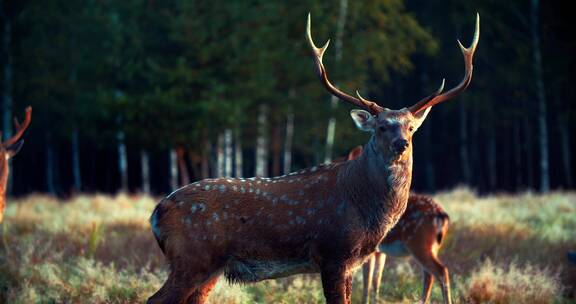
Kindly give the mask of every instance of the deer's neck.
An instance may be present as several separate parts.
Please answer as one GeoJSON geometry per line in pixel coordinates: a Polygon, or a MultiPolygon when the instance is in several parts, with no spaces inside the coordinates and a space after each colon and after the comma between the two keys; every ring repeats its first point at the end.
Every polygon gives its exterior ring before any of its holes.
{"type": "Polygon", "coordinates": [[[411,150],[406,151],[407,155],[400,160],[386,159],[382,154],[377,152],[373,137],[366,146],[363,153],[360,157],[345,164],[338,176],[339,189],[344,189],[343,194],[346,200],[354,204],[363,221],[365,228],[384,233],[390,229],[398,220],[406,207],[411,182],[412,164],[411,150]]]}
{"type": "Polygon", "coordinates": [[[7,161],[1,160],[0,167],[0,222],[2,222],[5,208],[5,197],[9,170],[7,161]]]}

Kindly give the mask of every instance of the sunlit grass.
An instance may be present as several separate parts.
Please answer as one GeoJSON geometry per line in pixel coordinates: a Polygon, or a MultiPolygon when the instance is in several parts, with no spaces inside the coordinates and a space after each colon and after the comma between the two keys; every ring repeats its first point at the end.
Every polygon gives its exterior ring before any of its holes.
{"type": "MultiPolygon", "coordinates": [[[[48,196],[34,195],[9,203],[1,233],[0,258],[0,303],[142,303],[161,286],[167,275],[165,262],[149,229],[148,218],[157,200],[146,196],[129,196],[81,195],[62,202],[48,196]]],[[[440,256],[451,270],[452,292],[455,303],[568,303],[576,290],[576,266],[569,265],[565,257],[567,249],[576,249],[576,193],[556,192],[544,195],[526,192],[518,195],[498,195],[479,197],[469,190],[463,188],[435,195],[451,216],[451,226],[440,256]]],[[[220,280],[210,297],[210,303],[324,303],[321,286],[317,275],[305,275],[247,285],[229,285],[224,279],[220,280]]],[[[421,290],[421,270],[413,260],[388,258],[381,293],[386,303],[413,303],[419,299],[421,290]]],[[[356,272],[353,303],[361,301],[361,272],[356,272]]],[[[433,302],[441,301],[440,289],[435,285],[433,292],[433,302]]]]}

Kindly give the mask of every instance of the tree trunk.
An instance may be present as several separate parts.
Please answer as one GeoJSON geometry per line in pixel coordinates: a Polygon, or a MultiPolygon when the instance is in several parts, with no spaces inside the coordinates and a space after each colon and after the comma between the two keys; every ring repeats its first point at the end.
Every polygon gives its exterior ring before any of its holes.
{"type": "Polygon", "coordinates": [[[177,159],[180,182],[179,186],[189,185],[190,181],[188,170],[186,165],[185,156],[185,150],[181,147],[177,147],[179,148],[176,148],[177,159]]]}
{"type": "Polygon", "coordinates": [[[292,160],[292,146],[293,142],[294,122],[294,114],[290,111],[286,116],[286,132],[284,146],[284,155],[283,170],[283,174],[287,174],[291,172],[292,160]]]}
{"type": "Polygon", "coordinates": [[[141,166],[141,172],[142,192],[146,194],[150,194],[151,193],[150,180],[150,174],[149,157],[148,152],[145,150],[141,150],[140,152],[141,166]]]}
{"type": "Polygon", "coordinates": [[[522,160],[521,137],[521,127],[518,122],[515,121],[513,127],[514,136],[513,137],[513,147],[514,169],[515,189],[517,191],[523,187],[522,182],[522,176],[521,172],[522,168],[522,160]]]}
{"type": "Polygon", "coordinates": [[[125,142],[125,134],[122,130],[118,130],[116,135],[117,139],[118,161],[118,165],[120,176],[121,185],[120,192],[128,192],[128,167],[127,154],[125,142]]]}
{"type": "Polygon", "coordinates": [[[243,165],[242,146],[240,130],[238,127],[234,135],[235,136],[234,141],[234,155],[235,161],[234,163],[235,167],[235,171],[234,173],[236,177],[243,177],[243,165]]]}
{"type": "Polygon", "coordinates": [[[233,137],[232,130],[230,129],[225,129],[224,134],[224,176],[226,177],[230,177],[232,176],[233,164],[233,157],[232,159],[233,151],[233,137]]]}
{"type": "Polygon", "coordinates": [[[216,177],[222,177],[224,176],[225,166],[224,139],[224,135],[225,134],[221,133],[218,135],[216,153],[216,177]]]}
{"type": "Polygon", "coordinates": [[[466,185],[470,185],[470,169],[468,141],[467,127],[468,123],[467,111],[463,103],[461,102],[459,107],[460,107],[460,159],[461,164],[462,176],[463,180],[466,185]]]}
{"type": "Polygon", "coordinates": [[[50,133],[46,133],[45,140],[45,152],[46,157],[45,162],[46,184],[46,191],[50,194],[55,196],[56,192],[54,181],[54,156],[52,142],[50,133]]]}
{"type": "MultiPolygon", "coordinates": [[[[468,146],[469,147],[470,163],[470,182],[475,188],[479,188],[482,183],[482,174],[479,174],[483,171],[479,164],[481,164],[480,156],[479,152],[481,151],[476,147],[480,137],[480,126],[481,120],[479,115],[470,115],[471,124],[471,135],[468,142],[473,143],[473,147],[470,147],[470,143],[468,146]]],[[[472,109],[472,113],[478,113],[479,111],[473,105],[472,109]]]]}
{"type": "Polygon", "coordinates": [[[533,68],[534,70],[538,102],[538,121],[539,131],[540,171],[541,180],[540,187],[540,191],[545,192],[549,191],[550,187],[549,165],[548,146],[547,110],[545,91],[542,67],[542,60],[540,44],[540,32],[539,15],[540,11],[539,4],[539,0],[531,0],[531,29],[532,39],[533,61],[533,68]]]}
{"type": "Polygon", "coordinates": [[[201,173],[201,179],[205,179],[210,177],[210,165],[211,149],[211,145],[210,141],[205,140],[204,148],[202,152],[201,173]]]}
{"type": "Polygon", "coordinates": [[[80,154],[79,139],[78,130],[75,126],[72,131],[72,160],[73,182],[73,192],[78,192],[82,191],[81,167],[80,166],[80,154]]]}
{"type": "Polygon", "coordinates": [[[526,117],[523,122],[524,122],[524,151],[526,155],[525,157],[526,161],[526,183],[528,188],[535,188],[534,177],[534,167],[533,162],[534,158],[533,153],[533,145],[532,141],[533,137],[532,128],[531,130],[532,123],[530,117],[526,117]]]}
{"type": "Polygon", "coordinates": [[[494,131],[494,126],[492,126],[490,130],[487,147],[488,176],[489,191],[496,191],[497,179],[496,156],[496,138],[495,140],[496,135],[494,131]]]}
{"type": "Polygon", "coordinates": [[[278,176],[280,175],[281,165],[281,129],[279,125],[275,123],[274,127],[273,128],[273,134],[271,139],[272,159],[272,176],[278,176]]]}
{"type": "MultiPolygon", "coordinates": [[[[13,72],[12,59],[12,20],[8,13],[4,11],[5,7],[0,7],[0,16],[3,20],[3,36],[2,43],[4,68],[3,69],[3,86],[2,84],[3,92],[2,101],[3,121],[2,134],[5,139],[10,138],[12,134],[12,107],[13,99],[12,92],[13,88],[12,79],[13,72]]],[[[11,193],[12,187],[11,179],[12,171],[10,167],[9,170],[8,180],[5,194],[9,195],[11,193]]],[[[7,165],[11,167],[10,163],[7,165]]]]}
{"type": "Polygon", "coordinates": [[[171,149],[169,152],[169,156],[170,182],[170,186],[172,192],[178,188],[178,169],[177,154],[175,149],[171,149]]]}
{"type": "Polygon", "coordinates": [[[268,141],[268,105],[262,104],[259,109],[258,122],[258,133],[256,143],[256,161],[255,176],[266,177],[268,174],[268,156],[269,152],[268,141]]]}
{"type": "MultiPolygon", "coordinates": [[[[342,51],[343,37],[347,14],[348,2],[347,0],[340,0],[339,13],[336,35],[335,44],[335,62],[334,66],[338,67],[340,62],[342,58],[342,51]]],[[[335,134],[336,126],[336,120],[333,113],[336,109],[338,105],[338,100],[335,96],[331,96],[331,107],[332,113],[329,119],[327,128],[326,143],[324,163],[330,163],[333,159],[333,151],[335,134]]]]}
{"type": "Polygon", "coordinates": [[[561,144],[562,158],[562,162],[564,170],[565,187],[569,189],[572,185],[572,176],[570,140],[570,121],[567,114],[563,114],[558,125],[559,129],[560,138],[561,144]]]}

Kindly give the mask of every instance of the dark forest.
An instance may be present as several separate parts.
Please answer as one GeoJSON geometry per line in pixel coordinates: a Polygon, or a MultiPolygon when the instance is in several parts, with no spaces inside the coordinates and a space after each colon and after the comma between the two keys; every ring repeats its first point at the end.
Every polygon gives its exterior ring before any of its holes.
{"type": "Polygon", "coordinates": [[[332,101],[315,76],[313,62],[304,38],[306,15],[311,11],[318,43],[333,39],[324,60],[334,82],[346,92],[359,91],[365,96],[395,110],[410,105],[436,89],[444,77],[448,88],[459,83],[464,69],[457,39],[468,45],[473,33],[475,12],[481,15],[481,34],[470,88],[454,101],[435,107],[414,139],[414,190],[430,192],[466,185],[482,193],[531,189],[542,191],[573,188],[574,104],[576,91],[572,83],[575,66],[576,41],[566,2],[548,0],[539,4],[532,1],[374,1],[350,2],[344,9],[335,3],[308,1],[297,3],[260,1],[207,3],[183,1],[4,1],[1,8],[2,130],[5,137],[11,135],[13,117],[23,117],[25,106],[33,106],[33,118],[23,150],[13,161],[11,192],[14,196],[41,191],[64,196],[80,192],[149,192],[162,195],[181,185],[207,177],[224,176],[275,176],[341,157],[368,138],[356,130],[348,113],[353,107],[332,101]]]}

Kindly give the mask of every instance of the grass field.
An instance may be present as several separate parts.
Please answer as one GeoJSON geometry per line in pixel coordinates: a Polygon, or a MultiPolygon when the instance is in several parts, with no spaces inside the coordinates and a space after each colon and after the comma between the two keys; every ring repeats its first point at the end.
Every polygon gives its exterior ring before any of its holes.
{"type": "MultiPolygon", "coordinates": [[[[42,195],[33,195],[19,200],[10,200],[4,224],[1,228],[0,261],[0,303],[142,303],[162,284],[167,274],[163,257],[149,229],[148,218],[156,202],[153,198],[142,196],[125,196],[81,195],[65,201],[42,195]]],[[[479,197],[464,188],[452,191],[435,195],[450,214],[451,224],[441,257],[451,270],[452,294],[456,303],[574,303],[576,299],[576,266],[568,264],[565,251],[576,248],[576,193],[555,192],[544,195],[528,193],[479,197]]],[[[210,303],[324,303],[318,276],[308,275],[239,286],[230,286],[222,279],[210,297],[210,303]]],[[[382,294],[385,303],[413,303],[419,298],[421,287],[420,268],[410,259],[390,259],[386,263],[382,294]]],[[[357,272],[355,279],[353,302],[360,303],[361,272],[357,272]]],[[[433,302],[441,302],[440,289],[435,285],[433,293],[433,302]]]]}

